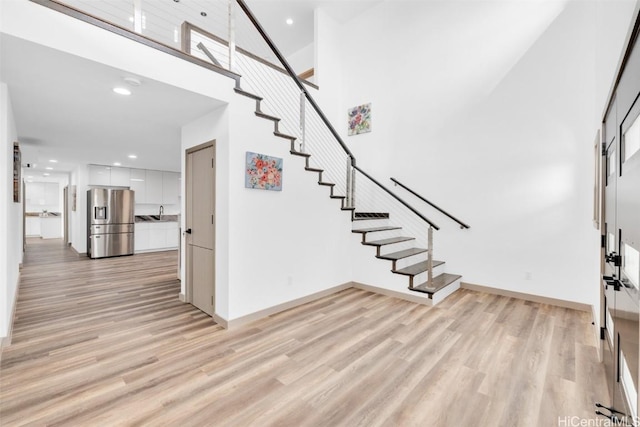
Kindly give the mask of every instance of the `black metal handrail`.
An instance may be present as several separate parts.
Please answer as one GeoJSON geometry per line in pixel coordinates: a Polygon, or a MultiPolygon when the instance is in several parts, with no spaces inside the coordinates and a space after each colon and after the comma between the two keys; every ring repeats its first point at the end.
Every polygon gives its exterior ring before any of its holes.
{"type": "Polygon", "coordinates": [[[351,160],[351,164],[355,167],[356,161],[355,157],[346,145],[337,132],[323,113],[313,98],[304,86],[301,80],[296,74],[288,62],[273,42],[259,22],[244,1],[245,0],[236,0],[241,8],[276,56],[300,90],[304,93],[306,98],[318,114],[331,133],[336,139],[351,160]]]}
{"type": "Polygon", "coordinates": [[[391,181],[403,188],[418,198],[431,206],[451,219],[459,224],[461,228],[466,229],[470,228],[470,226],[461,221],[441,208],[428,200],[416,192],[392,177],[391,176],[391,181]]]}
{"type": "Polygon", "coordinates": [[[441,229],[437,225],[427,218],[413,207],[375,179],[357,166],[353,166],[355,169],[379,187],[390,195],[395,199],[420,218],[426,222],[432,227],[437,230],[441,229]]]}

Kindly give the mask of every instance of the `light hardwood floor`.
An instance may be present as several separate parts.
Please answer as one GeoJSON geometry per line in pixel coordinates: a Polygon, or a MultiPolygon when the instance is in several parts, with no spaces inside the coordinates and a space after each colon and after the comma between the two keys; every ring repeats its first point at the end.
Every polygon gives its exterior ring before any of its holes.
{"type": "Polygon", "coordinates": [[[79,257],[56,241],[31,240],[21,278],[12,345],[3,351],[0,374],[0,425],[105,426],[118,425],[189,426],[557,426],[559,418],[595,419],[593,402],[608,401],[603,368],[598,364],[590,317],[587,313],[461,289],[437,307],[428,307],[352,288],[228,332],[202,313],[178,300],[179,282],[175,279],[176,253],[168,252],[98,260],[79,257]]]}

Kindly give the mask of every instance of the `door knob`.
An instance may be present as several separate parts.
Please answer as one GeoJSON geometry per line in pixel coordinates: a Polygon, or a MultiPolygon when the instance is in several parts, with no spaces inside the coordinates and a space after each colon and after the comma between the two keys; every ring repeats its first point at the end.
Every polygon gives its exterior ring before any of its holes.
{"type": "Polygon", "coordinates": [[[190,234],[192,234],[192,230],[193,229],[189,228],[185,230],[185,233],[190,234]]]}

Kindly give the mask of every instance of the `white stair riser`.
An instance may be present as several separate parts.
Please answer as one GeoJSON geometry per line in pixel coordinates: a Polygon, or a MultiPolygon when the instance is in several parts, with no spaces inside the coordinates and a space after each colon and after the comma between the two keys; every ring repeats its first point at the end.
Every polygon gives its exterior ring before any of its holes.
{"type": "Polygon", "coordinates": [[[452,283],[448,285],[434,294],[432,298],[432,305],[436,305],[442,301],[461,287],[461,277],[459,279],[452,283]]]}
{"type": "Polygon", "coordinates": [[[408,240],[410,241],[406,241],[387,245],[380,247],[380,254],[387,254],[396,252],[414,247],[416,241],[412,240],[408,240]]]}
{"type": "MultiPolygon", "coordinates": [[[[428,279],[428,274],[426,271],[422,273],[415,276],[414,277],[413,282],[414,286],[416,286],[426,282],[428,279]]],[[[445,272],[445,269],[446,263],[433,268],[433,277],[435,277],[445,272]]]]}
{"type": "Polygon", "coordinates": [[[371,228],[392,225],[389,223],[389,219],[373,219],[371,220],[360,220],[352,221],[352,229],[356,229],[371,228]]]}
{"type": "Polygon", "coordinates": [[[375,241],[394,237],[397,237],[401,235],[399,232],[403,230],[388,230],[386,231],[374,232],[366,233],[365,238],[367,242],[375,241]]]}
{"type": "Polygon", "coordinates": [[[419,254],[413,255],[409,257],[401,259],[396,261],[396,269],[401,269],[418,263],[427,260],[427,254],[428,253],[424,252],[419,254]]]}

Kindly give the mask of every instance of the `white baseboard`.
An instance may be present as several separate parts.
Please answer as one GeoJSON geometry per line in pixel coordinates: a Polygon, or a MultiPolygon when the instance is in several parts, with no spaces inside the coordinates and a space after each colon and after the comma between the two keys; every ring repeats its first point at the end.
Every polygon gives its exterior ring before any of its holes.
{"type": "Polygon", "coordinates": [[[214,314],[214,320],[227,329],[232,329],[272,315],[316,300],[343,290],[354,287],[352,282],[347,282],[347,283],[340,285],[312,294],[284,303],[243,316],[229,320],[224,319],[214,314]]]}
{"type": "Polygon", "coordinates": [[[14,322],[18,296],[20,284],[20,272],[18,275],[14,297],[12,303],[11,315],[9,319],[9,323],[8,332],[7,336],[0,338],[0,349],[7,347],[11,344],[13,326],[14,322]]]}
{"type": "Polygon", "coordinates": [[[465,282],[461,282],[461,288],[486,293],[515,298],[538,303],[552,305],[560,307],[574,309],[580,311],[592,312],[592,305],[564,300],[530,294],[507,290],[469,283],[465,282]]]}
{"type": "Polygon", "coordinates": [[[180,301],[184,303],[186,302],[186,295],[184,293],[180,292],[178,296],[180,301]]]}

